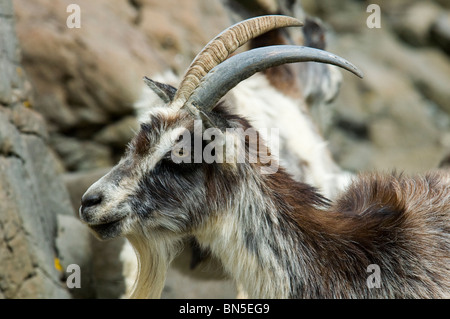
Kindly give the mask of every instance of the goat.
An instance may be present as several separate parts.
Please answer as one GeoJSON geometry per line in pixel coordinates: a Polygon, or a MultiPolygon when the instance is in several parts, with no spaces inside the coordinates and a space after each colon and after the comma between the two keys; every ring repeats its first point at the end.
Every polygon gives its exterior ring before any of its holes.
{"type": "Polygon", "coordinates": [[[224,268],[243,288],[250,298],[444,297],[450,297],[450,224],[450,172],[443,170],[416,177],[407,177],[401,174],[360,176],[335,203],[331,203],[308,184],[296,181],[278,165],[276,156],[268,150],[261,136],[256,131],[256,142],[245,133],[254,129],[245,118],[232,113],[221,99],[227,91],[245,78],[274,65],[311,60],[336,64],[360,76],[360,72],[347,61],[321,50],[287,45],[254,49],[228,58],[229,54],[250,38],[271,28],[299,24],[295,19],[281,16],[264,16],[245,21],[227,29],[207,45],[193,61],[178,89],[149,80],[149,84],[166,105],[153,109],[130,144],[124,157],[111,171],[90,187],[82,197],[79,216],[101,240],[125,235],[138,254],[139,270],[132,298],[160,297],[168,265],[176,255],[183,239],[190,236],[220,260],[224,268]],[[367,284],[367,267],[374,264],[380,268],[382,280],[378,289],[367,284]],[[214,132],[214,153],[209,144],[204,145],[205,134],[214,132]],[[204,154],[208,148],[215,161],[197,157],[199,149],[204,154]]]}
{"type": "MultiPolygon", "coordinates": [[[[280,163],[296,180],[310,184],[315,187],[327,198],[334,198],[349,183],[350,173],[342,171],[334,161],[321,134],[313,122],[309,108],[327,103],[335,97],[339,89],[342,77],[335,65],[307,62],[300,64],[289,64],[267,69],[240,83],[226,94],[225,99],[229,101],[230,111],[242,115],[249,120],[254,128],[282,128],[277,137],[280,163]]],[[[193,276],[223,278],[223,272],[216,259],[207,251],[201,251],[194,238],[189,238],[184,252],[172,262],[172,266],[184,273],[193,276]],[[190,263],[187,257],[190,253],[190,263]]],[[[319,21],[306,17],[302,32],[303,45],[323,49],[325,45],[324,31],[319,21]]],[[[282,29],[274,29],[249,41],[249,48],[256,48],[271,45],[286,44],[295,42],[290,34],[282,29]]],[[[144,122],[152,108],[163,106],[164,102],[159,97],[151,88],[144,84],[141,97],[135,104],[138,117],[144,122]]],[[[136,269],[136,258],[128,242],[125,241],[121,256],[125,269],[131,270],[136,269]]],[[[171,71],[151,76],[159,82],[177,85],[180,81],[171,71]]],[[[125,278],[135,278],[135,273],[124,272],[125,278]]],[[[269,134],[263,138],[270,144],[272,136],[269,134]]],[[[238,288],[241,297],[246,294],[238,288]]],[[[132,287],[127,284],[127,292],[132,287]]]]}

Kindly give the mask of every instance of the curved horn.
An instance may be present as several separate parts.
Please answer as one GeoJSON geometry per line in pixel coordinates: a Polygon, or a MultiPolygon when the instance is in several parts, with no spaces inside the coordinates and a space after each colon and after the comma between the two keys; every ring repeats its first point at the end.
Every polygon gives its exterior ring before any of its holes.
{"type": "Polygon", "coordinates": [[[332,64],[338,66],[347,70],[362,78],[363,74],[358,68],[346,60],[326,51],[321,50],[308,47],[288,45],[279,45],[259,48],[241,53],[230,58],[217,66],[208,73],[202,80],[199,86],[192,94],[187,103],[193,105],[201,111],[206,112],[212,110],[220,99],[230,90],[240,82],[246,79],[256,73],[265,69],[287,63],[311,61],[332,64]]]}
{"type": "Polygon", "coordinates": [[[187,71],[182,81],[171,105],[175,108],[181,108],[199,84],[202,78],[213,68],[225,60],[238,48],[250,40],[271,30],[278,28],[290,26],[302,26],[303,24],[295,18],[279,15],[268,15],[245,20],[230,27],[218,35],[205,46],[192,62],[187,71]]]}

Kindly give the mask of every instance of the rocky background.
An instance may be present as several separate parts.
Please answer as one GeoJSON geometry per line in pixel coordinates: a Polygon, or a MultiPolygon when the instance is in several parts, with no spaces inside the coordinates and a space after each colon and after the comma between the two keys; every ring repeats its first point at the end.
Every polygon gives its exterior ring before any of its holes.
{"type": "Polygon", "coordinates": [[[14,19],[12,3],[4,0],[0,4],[0,167],[0,298],[69,298],[70,294],[60,280],[60,272],[55,266],[58,262],[56,238],[58,219],[74,218],[69,196],[61,177],[56,170],[57,162],[49,143],[50,136],[47,130],[45,118],[30,106],[30,86],[26,79],[25,72],[20,63],[19,44],[14,34],[14,19]]]}
{"type": "Polygon", "coordinates": [[[339,96],[331,106],[331,113],[320,109],[315,113],[336,159],[341,166],[352,171],[384,170],[389,171],[395,168],[409,172],[422,172],[437,166],[450,148],[450,1],[403,1],[302,1],[305,11],[321,18],[329,26],[328,43],[329,50],[347,58],[364,71],[365,75],[364,80],[360,80],[345,73],[342,88],[339,96]],[[381,28],[367,28],[366,21],[370,14],[366,12],[368,4],[377,3],[381,10],[381,28]]]}
{"type": "MultiPolygon", "coordinates": [[[[362,80],[344,72],[341,92],[333,103],[313,108],[312,112],[336,159],[343,168],[354,172],[397,169],[409,172],[422,172],[437,166],[450,149],[450,4],[449,0],[431,1],[407,1],[305,0],[299,1],[267,0],[252,1],[236,0],[94,0],[14,0],[0,1],[0,298],[118,298],[125,293],[124,265],[119,262],[123,240],[99,242],[76,219],[80,198],[87,188],[117,162],[136,128],[133,104],[140,95],[143,75],[151,76],[169,70],[181,76],[193,57],[213,36],[239,19],[251,15],[282,12],[303,18],[305,14],[321,18],[326,27],[327,50],[346,58],[364,71],[366,77],[362,80]],[[66,289],[67,266],[74,263],[81,265],[82,288],[66,289]],[[81,28],[67,28],[66,21],[70,13],[66,9],[73,2],[81,7],[81,28]],[[373,2],[381,7],[381,28],[369,28],[366,23],[370,13],[365,10],[373,2]]],[[[193,275],[181,266],[170,270],[164,298],[235,298],[235,287],[228,280],[211,277],[206,269],[193,275]]]]}

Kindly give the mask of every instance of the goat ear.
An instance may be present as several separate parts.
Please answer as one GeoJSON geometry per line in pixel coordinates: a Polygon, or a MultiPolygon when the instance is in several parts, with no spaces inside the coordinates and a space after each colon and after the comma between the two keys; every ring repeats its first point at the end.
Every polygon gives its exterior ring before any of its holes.
{"type": "MultiPolygon", "coordinates": [[[[308,62],[303,64],[299,64],[300,72],[300,79],[303,95],[311,105],[323,103],[321,102],[329,103],[335,99],[339,92],[342,80],[342,75],[336,66],[327,64],[323,64],[311,62],[308,62]]],[[[304,37],[304,46],[325,50],[326,45],[325,34],[325,28],[320,20],[307,17],[305,20],[304,28],[302,29],[304,37]]]]}
{"type": "Polygon", "coordinates": [[[304,37],[304,41],[303,45],[306,46],[315,48],[325,50],[326,45],[325,36],[325,28],[320,20],[316,18],[306,17],[304,26],[302,29],[304,37]]]}
{"type": "Polygon", "coordinates": [[[145,75],[143,79],[147,86],[160,97],[163,102],[167,104],[171,102],[175,96],[176,90],[175,88],[169,85],[165,84],[152,80],[147,77],[145,75]]]}

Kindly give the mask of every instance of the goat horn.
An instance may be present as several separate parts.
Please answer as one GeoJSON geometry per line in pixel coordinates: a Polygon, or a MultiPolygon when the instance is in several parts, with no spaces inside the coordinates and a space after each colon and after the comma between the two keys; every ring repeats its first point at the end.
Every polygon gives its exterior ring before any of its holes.
{"type": "Polygon", "coordinates": [[[256,73],[265,69],[287,63],[312,61],[331,64],[338,66],[347,70],[362,78],[363,74],[358,68],[346,60],[326,51],[308,47],[289,45],[278,45],[273,46],[258,48],[238,54],[228,59],[214,68],[204,77],[199,85],[192,94],[186,104],[195,106],[199,111],[206,112],[212,110],[220,99],[230,90],[240,82],[246,79],[256,73]]]}
{"type": "Polygon", "coordinates": [[[187,71],[171,104],[176,110],[182,107],[199,84],[202,78],[212,69],[225,60],[238,48],[243,45],[251,39],[263,34],[273,29],[290,26],[301,26],[304,24],[296,19],[291,17],[279,15],[268,15],[245,20],[228,28],[219,34],[204,47],[192,62],[187,71]]]}

